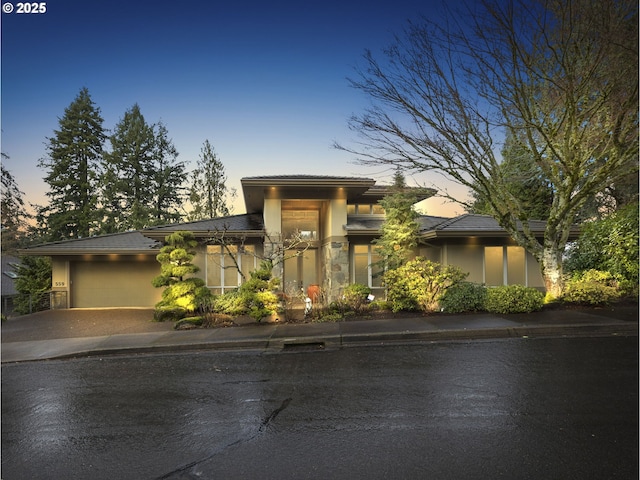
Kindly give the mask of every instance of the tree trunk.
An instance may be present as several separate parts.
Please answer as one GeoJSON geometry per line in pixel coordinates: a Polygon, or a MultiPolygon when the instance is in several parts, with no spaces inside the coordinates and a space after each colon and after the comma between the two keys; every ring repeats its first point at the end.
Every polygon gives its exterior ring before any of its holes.
{"type": "Polygon", "coordinates": [[[547,245],[545,241],[545,246],[542,253],[542,258],[540,262],[541,268],[546,290],[547,297],[558,298],[562,295],[564,285],[563,276],[562,254],[558,250],[557,246],[547,245]]]}

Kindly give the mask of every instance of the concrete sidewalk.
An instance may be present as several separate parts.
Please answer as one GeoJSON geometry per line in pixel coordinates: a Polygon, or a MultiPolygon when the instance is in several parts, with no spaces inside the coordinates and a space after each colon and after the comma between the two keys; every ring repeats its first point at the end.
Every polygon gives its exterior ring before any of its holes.
{"type": "Polygon", "coordinates": [[[349,321],[334,323],[284,324],[253,324],[228,328],[197,329],[184,331],[166,330],[138,333],[113,334],[87,337],[61,338],[27,341],[2,341],[1,362],[5,363],[116,354],[155,353],[207,349],[251,349],[271,352],[330,349],[367,345],[383,345],[401,342],[428,342],[501,338],[524,338],[570,336],[638,336],[638,307],[630,306],[617,309],[555,310],[519,315],[498,315],[486,314],[415,316],[387,319],[349,321]]]}

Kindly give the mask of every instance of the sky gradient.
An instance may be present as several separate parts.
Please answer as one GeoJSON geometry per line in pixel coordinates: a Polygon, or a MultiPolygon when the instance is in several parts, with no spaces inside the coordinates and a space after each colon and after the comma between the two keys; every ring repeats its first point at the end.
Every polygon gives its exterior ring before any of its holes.
{"type": "MultiPolygon", "coordinates": [[[[294,174],[365,176],[386,184],[392,182],[392,171],[355,165],[353,155],[331,148],[335,141],[347,145],[357,137],[346,127],[350,114],[361,112],[369,102],[360,92],[350,87],[346,78],[352,75],[366,48],[379,53],[412,18],[435,15],[440,1],[434,0],[286,2],[198,0],[187,2],[156,0],[113,0],[107,1],[47,0],[45,14],[2,13],[1,51],[2,151],[10,157],[3,163],[15,177],[28,203],[45,204],[48,187],[42,180],[46,173],[36,165],[46,154],[45,142],[58,127],[58,120],[83,86],[87,87],[96,105],[101,109],[105,128],[111,130],[135,102],[149,124],[162,120],[189,172],[194,168],[204,141],[208,138],[226,169],[229,186],[240,189],[240,177],[261,175],[294,174]]],[[[449,216],[462,213],[462,208],[434,198],[419,206],[428,214],[449,216]]],[[[419,184],[438,187],[443,181],[432,174],[415,177],[419,184]]],[[[244,205],[240,198],[234,213],[243,213],[244,205]]]]}

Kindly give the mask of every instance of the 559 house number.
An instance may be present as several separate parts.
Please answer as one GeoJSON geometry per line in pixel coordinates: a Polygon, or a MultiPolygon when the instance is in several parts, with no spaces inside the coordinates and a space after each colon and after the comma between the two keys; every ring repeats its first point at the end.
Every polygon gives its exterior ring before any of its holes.
{"type": "Polygon", "coordinates": [[[56,281],[55,283],[54,281],[54,286],[57,287],[62,287],[66,286],[66,282],[62,281],[56,281]]]}

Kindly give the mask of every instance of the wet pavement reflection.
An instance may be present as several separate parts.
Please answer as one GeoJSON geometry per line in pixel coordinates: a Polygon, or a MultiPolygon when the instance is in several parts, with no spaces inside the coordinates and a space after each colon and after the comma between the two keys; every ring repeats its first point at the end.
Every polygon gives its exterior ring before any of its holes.
{"type": "Polygon", "coordinates": [[[634,337],[479,341],[345,349],[336,351],[275,353],[235,352],[112,357],[2,365],[2,479],[10,479],[281,478],[638,478],[638,342],[634,337]]]}

